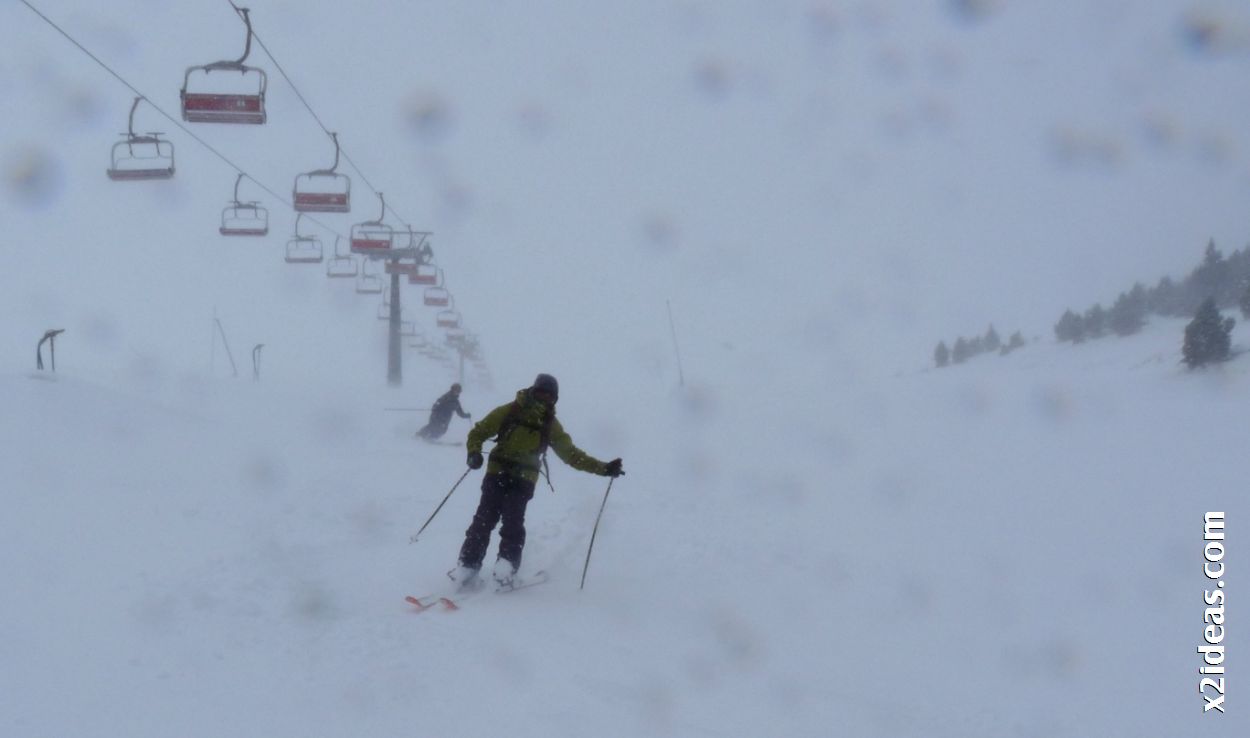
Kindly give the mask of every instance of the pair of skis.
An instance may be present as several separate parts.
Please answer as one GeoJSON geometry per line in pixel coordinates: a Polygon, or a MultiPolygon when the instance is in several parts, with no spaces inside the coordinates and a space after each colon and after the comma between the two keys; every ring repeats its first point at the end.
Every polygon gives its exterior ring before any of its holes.
{"type": "MultiPolygon", "coordinates": [[[[405,596],[405,601],[414,606],[417,612],[422,612],[437,607],[445,611],[454,611],[460,609],[460,602],[467,598],[484,590],[487,586],[484,581],[478,580],[477,586],[464,589],[459,589],[452,595],[405,596]]],[[[510,585],[498,587],[494,590],[495,594],[504,594],[513,592],[542,584],[548,581],[549,577],[545,570],[541,570],[524,579],[517,579],[510,585]]]]}

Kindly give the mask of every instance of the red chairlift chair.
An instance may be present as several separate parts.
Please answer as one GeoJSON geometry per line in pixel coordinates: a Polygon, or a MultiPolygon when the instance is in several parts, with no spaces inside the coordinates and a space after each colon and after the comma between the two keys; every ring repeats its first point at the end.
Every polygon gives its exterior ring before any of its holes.
{"type": "Polygon", "coordinates": [[[384,271],[388,274],[397,274],[410,276],[416,273],[417,267],[415,263],[396,260],[386,260],[384,271]]]}
{"type": "Polygon", "coordinates": [[[442,282],[442,270],[433,264],[418,264],[415,273],[410,273],[408,278],[410,284],[421,285],[440,285],[442,282]]]}
{"type": "Polygon", "coordinates": [[[129,116],[128,130],[126,138],[114,144],[111,151],[111,165],[107,171],[108,178],[117,181],[133,181],[172,178],[175,172],[173,143],[159,138],[160,132],[150,132],[146,135],[135,135],[133,122],[135,111],[142,97],[135,97],[129,116]]]}
{"type": "Polygon", "coordinates": [[[263,70],[243,64],[250,52],[252,32],[248,8],[235,8],[245,23],[247,31],[245,50],[242,57],[235,61],[219,61],[205,65],[188,67],[184,77],[184,84],[180,92],[183,120],[190,122],[261,124],[266,123],[265,100],[267,77],[263,70]],[[230,72],[238,72],[238,84],[230,84],[230,72]],[[228,74],[213,76],[213,72],[223,72],[228,74]]]}
{"type": "Polygon", "coordinates": [[[385,215],[385,203],[382,193],[379,193],[382,209],[382,213],[377,220],[353,224],[350,235],[350,246],[352,253],[373,256],[382,256],[393,248],[395,232],[392,227],[382,222],[385,215]]]}
{"type": "Polygon", "coordinates": [[[324,259],[322,242],[316,235],[306,236],[299,234],[299,223],[303,213],[299,213],[295,223],[294,236],[287,242],[285,259],[286,263],[321,263],[324,259]]]}
{"type": "Polygon", "coordinates": [[[444,287],[427,287],[423,293],[423,301],[426,306],[443,307],[449,306],[451,302],[451,295],[444,287]]]}
{"type": "Polygon", "coordinates": [[[336,133],[330,133],[335,145],[336,150],[334,163],[330,168],[311,171],[296,176],[293,189],[294,210],[302,212],[322,212],[343,213],[350,212],[350,197],[351,181],[347,176],[336,172],[339,161],[340,150],[336,133]]]}
{"type": "Polygon", "coordinates": [[[436,326],[443,328],[458,328],[460,325],[460,314],[454,309],[440,311],[436,317],[436,326]]]}
{"type": "Polygon", "coordinates": [[[224,236],[265,236],[268,232],[268,211],[256,201],[241,202],[238,198],[238,192],[239,184],[246,174],[239,173],[236,179],[233,201],[223,209],[219,233],[224,236]]]}

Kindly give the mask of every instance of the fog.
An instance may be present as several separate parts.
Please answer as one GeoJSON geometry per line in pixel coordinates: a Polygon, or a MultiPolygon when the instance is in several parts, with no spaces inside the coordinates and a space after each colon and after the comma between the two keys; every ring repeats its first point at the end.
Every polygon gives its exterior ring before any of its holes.
{"type": "MultiPolygon", "coordinates": [[[[1245,245],[1250,173],[1250,15],[1239,3],[985,0],[572,3],[258,2],[249,6],[257,39],[246,62],[268,72],[265,125],[181,123],[178,92],[187,67],[240,56],[246,31],[228,3],[31,2],[0,8],[0,213],[6,226],[0,282],[6,561],[1,717],[14,735],[387,734],[397,730],[528,735],[1051,735],[1235,734],[1237,688],[1228,715],[1203,715],[1196,687],[1202,624],[1202,512],[1244,507],[1236,462],[1246,375],[1240,359],[1202,373],[1178,367],[1182,321],[1155,319],[1139,337],[1074,347],[1053,341],[1057,317],[1193,268],[1209,240],[1230,251],[1245,245]],[[418,545],[407,541],[463,471],[462,449],[415,445],[423,414],[384,407],[426,407],[457,379],[476,419],[541,373],[561,379],[560,417],[580,446],[600,458],[624,457],[585,592],[575,586],[606,482],[560,466],[530,507],[529,567],[550,570],[553,582],[509,597],[478,596],[459,613],[411,613],[401,598],[441,590],[477,495],[478,475],[469,476],[418,545]],[[447,287],[482,353],[465,371],[405,347],[402,384],[387,384],[387,322],[376,319],[380,298],[326,277],[325,264],[285,264],[293,177],[332,162],[337,131],[352,184],[352,212],[303,218],[327,251],[387,203],[387,222],[427,232],[447,287]],[[104,175],[137,91],[136,132],[161,131],[177,150],[170,181],[116,182],[104,175]],[[933,345],[989,326],[1027,338],[1021,351],[932,371],[933,345]],[[268,208],[268,236],[230,239],[217,232],[241,169],[240,197],[268,208]],[[34,370],[36,343],[55,328],[57,372],[34,370]],[[264,344],[255,381],[251,350],[264,344]]],[[[402,290],[405,314],[433,344],[444,340],[418,286],[402,290]]]]}

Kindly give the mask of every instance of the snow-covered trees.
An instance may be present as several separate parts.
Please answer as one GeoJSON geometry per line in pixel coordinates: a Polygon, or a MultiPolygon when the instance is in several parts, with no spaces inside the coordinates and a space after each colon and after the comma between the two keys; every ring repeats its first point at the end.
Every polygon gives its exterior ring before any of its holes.
{"type": "Polygon", "coordinates": [[[1215,298],[1208,298],[1201,306],[1193,320],[1186,326],[1182,351],[1184,361],[1192,368],[1202,366],[1210,362],[1226,360],[1229,356],[1231,345],[1230,334],[1235,321],[1231,318],[1222,318],[1217,308],[1215,298]]]}

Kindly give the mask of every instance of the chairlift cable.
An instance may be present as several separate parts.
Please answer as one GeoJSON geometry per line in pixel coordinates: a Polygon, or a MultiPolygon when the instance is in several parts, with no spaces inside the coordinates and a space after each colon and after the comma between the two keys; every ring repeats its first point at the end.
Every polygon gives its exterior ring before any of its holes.
{"type": "MultiPolygon", "coordinates": [[[[252,29],[252,36],[290,87],[317,124],[328,137],[332,135],[330,129],[316,112],[307,99],[264,42],[262,38],[252,29]]],[[[343,157],[370,190],[377,194],[379,191],[354,161],[346,150],[342,148],[341,144],[336,144],[343,157]]],[[[409,222],[391,206],[385,206],[405,227],[409,227],[409,222]]],[[[231,0],[226,1],[238,12],[238,8],[231,0]]]]}

